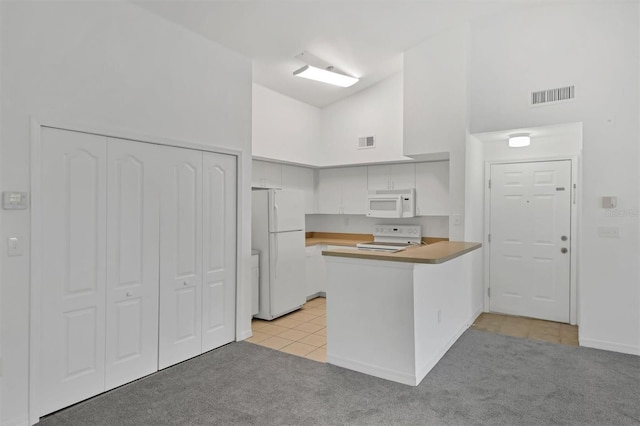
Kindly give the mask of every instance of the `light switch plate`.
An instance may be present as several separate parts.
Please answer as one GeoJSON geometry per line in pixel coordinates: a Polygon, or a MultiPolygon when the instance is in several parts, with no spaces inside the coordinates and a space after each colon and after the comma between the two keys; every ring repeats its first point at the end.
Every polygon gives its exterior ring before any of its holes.
{"type": "Polygon", "coordinates": [[[7,255],[10,256],[21,256],[23,253],[22,242],[20,237],[9,237],[7,240],[7,255]]]}
{"type": "Polygon", "coordinates": [[[602,199],[602,208],[610,209],[611,208],[616,208],[617,206],[617,197],[615,196],[603,196],[602,199]]]}

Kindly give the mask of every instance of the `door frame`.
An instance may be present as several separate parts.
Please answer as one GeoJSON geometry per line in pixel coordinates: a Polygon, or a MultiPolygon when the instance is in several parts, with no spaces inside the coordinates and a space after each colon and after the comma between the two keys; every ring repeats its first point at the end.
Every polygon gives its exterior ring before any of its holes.
{"type": "MultiPolygon", "coordinates": [[[[495,160],[486,160],[484,171],[484,226],[483,237],[486,245],[490,247],[489,239],[491,219],[491,210],[490,193],[488,189],[492,165],[560,161],[570,161],[571,167],[571,199],[570,220],[571,224],[570,255],[570,294],[569,298],[570,324],[574,325],[579,324],[579,315],[577,301],[577,289],[578,285],[577,274],[577,268],[579,231],[579,212],[581,208],[581,179],[579,156],[559,156],[557,157],[540,157],[517,159],[495,160]]],[[[484,307],[484,312],[490,312],[490,299],[489,295],[490,279],[490,263],[491,249],[485,250],[484,263],[483,291],[484,307]]]]}
{"type": "MultiPolygon", "coordinates": [[[[243,160],[246,155],[239,149],[190,142],[155,136],[151,136],[110,128],[103,128],[82,124],[65,122],[55,119],[40,119],[30,116],[30,189],[31,193],[30,218],[30,276],[28,372],[28,414],[29,424],[38,423],[40,416],[40,363],[41,343],[40,329],[41,313],[42,259],[42,219],[41,190],[42,131],[44,127],[128,140],[132,142],[146,143],[236,156],[236,215],[243,211],[242,201],[245,195],[244,187],[251,184],[243,180],[243,160]]],[[[245,231],[242,218],[236,218],[236,239],[235,342],[248,337],[241,327],[245,304],[243,297],[246,293],[243,254],[244,248],[242,243],[245,233],[250,232],[250,228],[245,231]]]]}

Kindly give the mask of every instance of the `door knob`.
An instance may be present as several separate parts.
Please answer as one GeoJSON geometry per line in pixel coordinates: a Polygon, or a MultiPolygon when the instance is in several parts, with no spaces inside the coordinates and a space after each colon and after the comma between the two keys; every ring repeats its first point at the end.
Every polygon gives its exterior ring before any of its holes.
{"type": "Polygon", "coordinates": [[[132,296],[132,292],[127,292],[126,295],[127,297],[131,297],[132,296]]]}
{"type": "Polygon", "coordinates": [[[561,253],[563,253],[563,254],[568,252],[568,249],[564,247],[562,248],[561,249],[561,253]]]}
{"type": "Polygon", "coordinates": [[[567,241],[568,237],[566,235],[562,235],[564,236],[561,236],[561,240],[563,241],[567,241]]]}
{"type": "Polygon", "coordinates": [[[183,286],[187,286],[188,285],[188,281],[184,281],[183,284],[183,286]]]}

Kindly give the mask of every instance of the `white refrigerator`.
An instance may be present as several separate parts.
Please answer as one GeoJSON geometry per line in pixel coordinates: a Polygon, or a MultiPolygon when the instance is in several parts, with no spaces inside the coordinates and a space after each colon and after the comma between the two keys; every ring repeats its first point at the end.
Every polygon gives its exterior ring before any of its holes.
{"type": "Polygon", "coordinates": [[[300,308],[306,301],[305,290],[305,234],[304,195],[302,191],[277,189],[257,189],[252,191],[252,248],[260,251],[259,285],[259,311],[255,318],[270,320],[300,308]]]}

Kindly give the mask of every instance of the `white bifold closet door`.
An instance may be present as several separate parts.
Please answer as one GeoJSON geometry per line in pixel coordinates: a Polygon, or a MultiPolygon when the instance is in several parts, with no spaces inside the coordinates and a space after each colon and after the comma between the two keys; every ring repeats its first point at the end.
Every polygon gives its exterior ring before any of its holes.
{"type": "Polygon", "coordinates": [[[163,148],[163,185],[160,228],[161,232],[160,255],[160,322],[159,365],[161,369],[232,341],[235,337],[236,199],[236,160],[233,156],[170,148],[163,148]]]}
{"type": "Polygon", "coordinates": [[[204,152],[203,157],[203,297],[203,319],[202,352],[207,351],[221,346],[234,340],[235,336],[236,265],[236,178],[236,156],[204,152]]]}
{"type": "Polygon", "coordinates": [[[107,145],[108,156],[107,167],[107,230],[106,350],[106,389],[111,389],[157,371],[158,353],[159,254],[160,182],[162,169],[157,165],[160,148],[154,145],[109,138],[107,145]]]}
{"type": "Polygon", "coordinates": [[[40,169],[41,173],[41,235],[34,248],[42,251],[40,294],[40,322],[36,325],[40,339],[40,414],[44,415],[233,341],[235,336],[236,270],[236,156],[156,145],[89,134],[43,127],[40,169]]]}
{"type": "Polygon", "coordinates": [[[162,155],[159,159],[162,170],[162,185],[160,231],[160,312],[159,367],[161,369],[197,355],[201,353],[202,277],[202,153],[199,151],[162,147],[162,155]]]}
{"type": "Polygon", "coordinates": [[[105,391],[105,297],[107,184],[106,173],[106,137],[46,128],[42,129],[41,195],[42,213],[42,264],[40,342],[41,414],[49,413],[105,391]]]}

